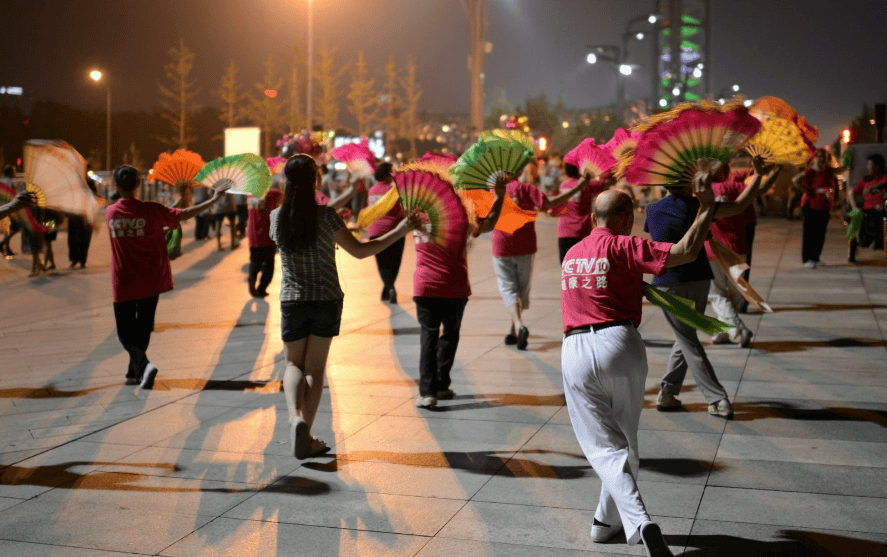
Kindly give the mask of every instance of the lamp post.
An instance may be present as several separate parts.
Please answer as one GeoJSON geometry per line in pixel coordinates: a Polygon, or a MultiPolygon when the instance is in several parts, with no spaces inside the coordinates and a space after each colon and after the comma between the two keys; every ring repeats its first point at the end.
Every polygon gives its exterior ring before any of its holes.
{"type": "Polygon", "coordinates": [[[111,94],[109,80],[100,70],[92,70],[89,74],[90,78],[95,82],[99,82],[104,76],[107,95],[107,118],[106,141],[106,163],[109,173],[111,169],[111,94]]]}
{"type": "Polygon", "coordinates": [[[620,47],[615,45],[588,45],[586,46],[593,51],[587,56],[586,61],[590,64],[595,64],[599,61],[608,62],[614,70],[618,72],[616,87],[616,94],[618,109],[620,115],[624,111],[625,103],[625,98],[624,77],[632,74],[633,68],[629,65],[624,63],[623,57],[624,53],[620,47]]]}
{"type": "Polygon", "coordinates": [[[307,72],[306,118],[308,132],[312,133],[313,109],[313,64],[314,60],[313,27],[313,0],[307,0],[308,9],[307,13],[307,72]]]}
{"type": "Polygon", "coordinates": [[[470,44],[470,54],[468,59],[469,69],[471,76],[471,116],[470,121],[473,134],[478,135],[483,129],[483,99],[484,95],[483,86],[483,63],[484,57],[487,52],[487,46],[485,40],[485,32],[487,24],[488,0],[461,0],[469,20],[470,44]]]}

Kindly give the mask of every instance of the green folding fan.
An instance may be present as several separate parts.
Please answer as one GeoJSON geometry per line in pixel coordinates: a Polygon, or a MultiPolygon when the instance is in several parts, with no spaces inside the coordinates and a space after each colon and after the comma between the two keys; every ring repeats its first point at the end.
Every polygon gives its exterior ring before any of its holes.
{"type": "Polygon", "coordinates": [[[518,174],[532,158],[534,150],[533,140],[524,134],[513,130],[493,130],[482,133],[476,142],[450,167],[449,171],[457,190],[491,189],[500,175],[509,175],[518,174]]]}
{"type": "Polygon", "coordinates": [[[194,181],[215,189],[229,184],[228,193],[239,194],[247,194],[256,197],[263,197],[271,185],[271,174],[265,160],[254,154],[247,153],[215,159],[206,164],[194,178],[194,181]]]}

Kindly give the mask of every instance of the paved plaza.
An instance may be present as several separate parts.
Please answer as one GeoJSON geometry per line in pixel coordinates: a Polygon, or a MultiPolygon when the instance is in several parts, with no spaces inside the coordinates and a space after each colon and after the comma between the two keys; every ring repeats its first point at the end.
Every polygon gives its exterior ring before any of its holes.
{"type": "MultiPolygon", "coordinates": [[[[185,227],[184,255],[173,263],[176,289],[161,297],[149,356],[160,371],[153,391],[122,385],[128,359],[116,338],[110,290],[107,230],[95,235],[87,268],[29,280],[28,256],[0,262],[0,555],[99,557],[130,555],[195,556],[409,556],[426,557],[644,555],[642,546],[627,547],[623,537],[596,546],[588,535],[601,484],[581,453],[566,412],[560,369],[561,328],[560,281],[554,220],[541,216],[531,305],[525,316],[531,333],[527,352],[502,344],[509,323],[493,272],[489,235],[475,240],[468,254],[472,287],[453,376],[456,399],[440,402],[437,411],[415,409],[420,334],[411,297],[415,255],[409,241],[398,283],[399,306],[379,302],[380,283],[373,258],[359,261],[338,250],[340,278],[346,296],[341,335],[331,344],[327,384],[314,432],[333,446],[330,455],[306,461],[293,459],[281,382],[283,368],[277,274],[267,301],[250,299],[246,288],[247,246],[219,253],[214,242],[193,242],[193,223],[185,227]]],[[[686,412],[658,413],[654,402],[673,338],[660,310],[645,303],[642,328],[650,365],[640,436],[640,494],[677,555],[887,555],[887,269],[883,256],[863,249],[857,265],[848,265],[842,227],[832,219],[821,269],[805,269],[800,262],[801,223],[763,218],[758,226],[751,283],[775,309],[773,314],[743,316],[755,335],[750,349],[705,344],[718,375],[735,402],[733,422],[710,416],[690,376],[681,395],[686,412]]],[[[54,245],[59,266],[66,267],[65,232],[54,245]]]]}

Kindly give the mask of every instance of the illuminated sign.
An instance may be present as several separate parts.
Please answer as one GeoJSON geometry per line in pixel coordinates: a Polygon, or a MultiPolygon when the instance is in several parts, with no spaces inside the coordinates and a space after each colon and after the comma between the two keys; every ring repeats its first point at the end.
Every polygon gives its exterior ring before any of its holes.
{"type": "Polygon", "coordinates": [[[278,91],[273,89],[266,89],[264,92],[265,95],[272,99],[277,97],[278,93],[278,91]]]}
{"type": "Polygon", "coordinates": [[[19,96],[23,95],[23,87],[0,86],[0,95],[10,95],[19,96]]]}

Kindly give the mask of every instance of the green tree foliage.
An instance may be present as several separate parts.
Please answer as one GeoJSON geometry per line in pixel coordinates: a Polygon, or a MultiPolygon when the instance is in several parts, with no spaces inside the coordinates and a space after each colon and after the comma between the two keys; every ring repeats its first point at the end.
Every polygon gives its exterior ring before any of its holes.
{"type": "Polygon", "coordinates": [[[246,94],[240,92],[240,87],[237,81],[237,74],[238,70],[233,59],[227,68],[222,80],[220,88],[212,91],[212,94],[221,100],[224,104],[224,109],[220,115],[220,119],[225,125],[225,127],[235,127],[243,116],[243,108],[242,103],[247,96],[246,94]]]}
{"type": "Polygon", "coordinates": [[[285,116],[283,112],[283,103],[278,94],[285,80],[280,74],[280,67],[274,62],[273,55],[269,55],[264,63],[265,73],[263,80],[254,86],[255,90],[248,98],[249,102],[247,106],[246,113],[249,121],[261,128],[263,140],[263,150],[264,156],[271,156],[272,138],[279,134],[280,130],[286,122],[285,116]]]}
{"type": "Polygon", "coordinates": [[[416,145],[416,140],[418,132],[418,104],[423,92],[418,81],[416,64],[412,55],[408,57],[404,75],[400,82],[403,93],[404,111],[402,119],[403,129],[407,138],[410,142],[411,154],[412,159],[418,157],[416,145]]]}
{"type": "Polygon", "coordinates": [[[374,90],[375,78],[370,78],[363,51],[359,51],[357,62],[352,72],[350,90],[347,97],[351,103],[347,109],[357,118],[359,136],[368,136],[372,130],[372,126],[377,122],[379,115],[378,93],[374,90]]]}
{"type": "Polygon", "coordinates": [[[164,66],[165,74],[165,83],[158,84],[162,98],[161,103],[162,109],[158,112],[172,126],[172,135],[159,138],[166,144],[176,148],[187,149],[189,144],[197,140],[191,121],[192,115],[199,107],[195,99],[200,90],[195,85],[195,81],[188,79],[193,68],[194,53],[185,46],[184,39],[180,39],[179,47],[168,50],[171,61],[164,66]]]}

